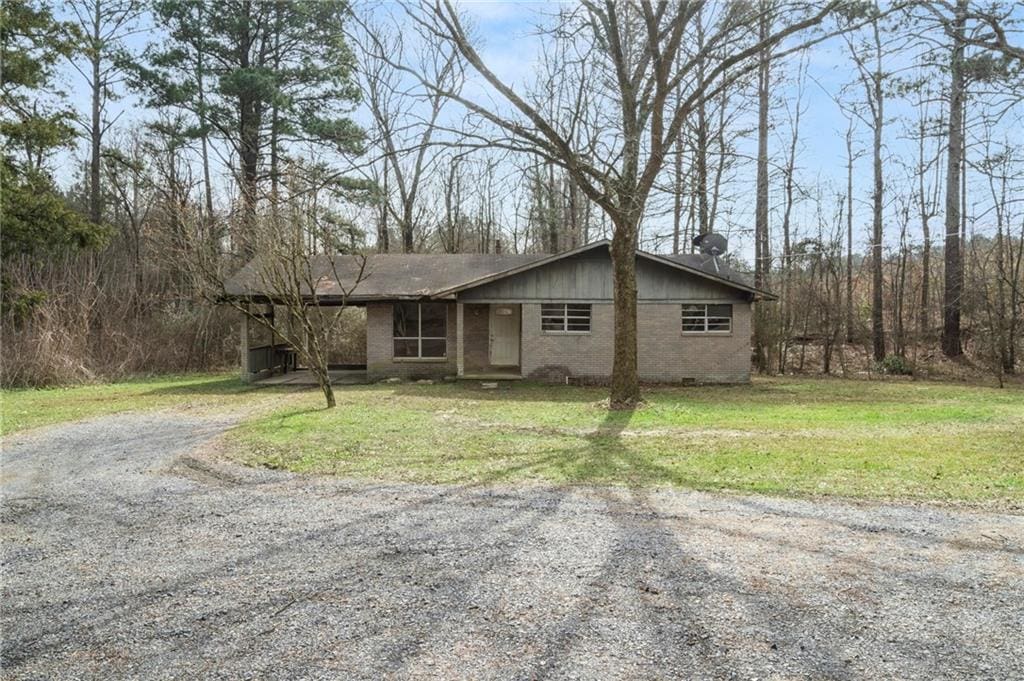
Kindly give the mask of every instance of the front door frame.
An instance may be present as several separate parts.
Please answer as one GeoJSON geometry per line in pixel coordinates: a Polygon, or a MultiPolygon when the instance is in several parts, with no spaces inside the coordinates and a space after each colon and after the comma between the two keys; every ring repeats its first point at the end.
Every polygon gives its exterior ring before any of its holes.
{"type": "Polygon", "coordinates": [[[518,304],[499,304],[493,303],[489,305],[488,324],[488,361],[491,366],[504,368],[521,366],[521,359],[522,345],[521,341],[522,319],[522,306],[518,304]],[[514,338],[516,346],[515,356],[513,362],[495,362],[495,326],[494,322],[497,317],[508,317],[516,320],[514,338]],[[512,315],[498,315],[497,310],[504,307],[512,309],[512,315]]]}

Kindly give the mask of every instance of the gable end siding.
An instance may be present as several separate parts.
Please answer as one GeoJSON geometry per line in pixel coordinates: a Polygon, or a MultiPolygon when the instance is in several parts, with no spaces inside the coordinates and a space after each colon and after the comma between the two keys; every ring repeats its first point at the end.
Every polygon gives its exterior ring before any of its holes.
{"type": "MultiPolygon", "coordinates": [[[[592,252],[567,258],[486,284],[460,292],[459,299],[465,301],[611,301],[613,296],[611,264],[607,254],[592,252]]],[[[638,299],[642,301],[730,300],[743,297],[741,293],[731,287],[639,257],[637,264],[638,299]]]]}

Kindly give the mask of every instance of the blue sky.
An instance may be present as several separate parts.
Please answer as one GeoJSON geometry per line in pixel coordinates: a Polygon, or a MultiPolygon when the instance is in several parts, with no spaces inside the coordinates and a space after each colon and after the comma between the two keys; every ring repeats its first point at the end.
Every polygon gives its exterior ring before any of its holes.
{"type": "MultiPolygon", "coordinates": [[[[824,195],[845,190],[847,154],[845,136],[848,122],[834,98],[855,78],[855,71],[844,42],[837,38],[811,48],[807,54],[807,79],[803,86],[800,137],[797,155],[797,182],[809,192],[821,187],[824,195]]],[[[535,10],[544,3],[486,2],[459,3],[476,26],[484,47],[482,52],[488,64],[509,82],[529,83],[535,65],[530,55],[536,54],[536,39],[531,34],[535,10]]],[[[908,171],[904,163],[913,163],[917,146],[906,138],[906,127],[916,120],[916,110],[907,99],[888,99],[883,151],[888,197],[886,246],[895,246],[899,236],[892,203],[897,187],[907,181],[908,171]]],[[[861,154],[854,164],[855,238],[865,248],[871,216],[871,183],[870,130],[861,122],[855,124],[855,153],[861,154]]],[[[752,234],[754,166],[749,162],[738,170],[737,181],[745,198],[736,202],[730,236],[732,248],[749,260],[753,250],[752,234]]],[[[770,153],[782,154],[790,134],[785,109],[786,100],[795,108],[796,86],[785,79],[796,71],[796,56],[775,67],[777,107],[772,116],[773,130],[769,143],[770,153]]],[[[819,218],[814,203],[804,201],[794,208],[793,219],[794,227],[808,237],[814,232],[819,218]]],[[[908,55],[889,57],[883,65],[886,70],[904,72],[914,65],[908,55]]],[[[1024,142],[1018,133],[1024,110],[1019,103],[1015,113],[1016,124],[1008,124],[1003,131],[1009,141],[1024,142]]],[[[741,143],[738,151],[752,158],[757,151],[752,136],[741,143]]],[[[909,236],[911,243],[919,243],[922,237],[916,222],[912,223],[909,236]]],[[[666,233],[668,225],[647,222],[648,233],[666,233]]],[[[781,201],[779,186],[772,185],[773,208],[778,209],[781,201]]],[[[849,90],[851,98],[861,99],[863,91],[858,83],[849,90]]],[[[1018,29],[1010,33],[1015,43],[1024,44],[1024,34],[1018,29]]],[[[976,226],[979,232],[991,233],[991,226],[981,219],[976,226]]],[[[1015,15],[1024,21],[1024,5],[1019,5],[1015,15]]],[[[773,214],[776,235],[780,218],[773,214]]],[[[937,231],[942,219],[934,221],[932,229],[937,231]]],[[[980,191],[975,194],[978,200],[984,200],[980,191]]]]}
{"type": "MultiPolygon", "coordinates": [[[[804,109],[797,163],[799,184],[813,191],[818,186],[826,196],[845,187],[845,120],[833,98],[855,75],[842,43],[835,40],[813,48],[808,56],[808,79],[804,89],[804,109]]],[[[531,2],[460,2],[460,6],[475,27],[487,65],[518,89],[532,82],[539,42],[531,30],[540,12],[550,8],[551,4],[531,2]]],[[[738,199],[732,204],[728,229],[733,249],[748,259],[752,251],[752,215],[753,163],[742,163],[736,174],[738,199]]],[[[900,119],[913,111],[905,101],[891,100],[885,141],[889,182],[895,186],[903,183],[908,173],[898,158],[910,160],[915,150],[902,134],[906,122],[900,119]]],[[[856,226],[859,242],[863,248],[870,218],[870,157],[866,154],[857,161],[854,186],[856,226]]],[[[126,130],[154,117],[154,113],[141,107],[137,97],[130,95],[109,105],[110,115],[119,115],[118,127],[126,130]]],[[[88,93],[77,75],[69,66],[63,75],[75,107],[83,113],[89,111],[88,93]]],[[[802,202],[794,211],[794,225],[807,235],[814,231],[817,220],[812,202],[802,202]]],[[[784,111],[780,107],[772,118],[776,126],[769,146],[780,154],[789,134],[784,111]]],[[[1019,103],[1005,131],[1008,140],[1021,142],[1019,132],[1024,116],[1019,103]]],[[[140,50],[147,40],[160,35],[159,26],[143,25],[144,30],[131,38],[130,46],[140,50]]],[[[781,81],[776,90],[780,102],[795,100],[794,87],[781,81]]],[[[666,232],[666,220],[652,219],[645,225],[648,235],[666,232]]],[[[63,159],[57,177],[65,183],[72,177],[71,159],[63,159]]],[[[858,149],[864,149],[869,141],[869,130],[859,124],[856,135],[858,149]]],[[[740,154],[754,155],[754,141],[750,137],[741,143],[740,154]]],[[[777,68],[780,76],[795,71],[795,59],[777,68]]],[[[887,246],[895,243],[897,228],[887,227],[887,246]]],[[[885,66],[894,70],[906,67],[906,57],[885,66]]],[[[362,123],[370,120],[365,111],[359,110],[355,115],[362,123]]],[[[921,240],[916,225],[910,234],[912,243],[921,240]]],[[[1020,31],[1010,34],[1018,44],[1024,43],[1020,31]]],[[[773,186],[774,206],[781,198],[777,187],[773,186]]],[[[977,230],[986,231],[985,221],[978,221],[977,230]]],[[[1024,4],[1016,13],[1024,18],[1024,4]]],[[[397,7],[384,5],[385,13],[397,7]]]]}

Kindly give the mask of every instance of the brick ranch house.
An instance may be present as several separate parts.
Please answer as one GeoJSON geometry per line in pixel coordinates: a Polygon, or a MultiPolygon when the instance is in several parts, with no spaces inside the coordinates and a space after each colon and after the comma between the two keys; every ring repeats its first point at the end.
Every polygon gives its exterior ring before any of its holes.
{"type": "MultiPolygon", "coordinates": [[[[407,379],[440,378],[519,379],[599,382],[610,378],[613,358],[612,272],[608,240],[554,255],[478,254],[368,254],[358,285],[359,258],[350,255],[318,256],[315,262],[318,304],[366,307],[366,379],[373,380],[395,377],[407,379]]],[[[657,255],[637,250],[638,322],[638,363],[641,380],[649,382],[741,383],[750,381],[751,303],[775,297],[753,287],[741,275],[705,254],[657,255]]],[[[287,367],[279,346],[249,347],[247,330],[243,324],[243,376],[250,380],[280,365],[287,367]]],[[[259,303],[272,300],[255,282],[254,263],[250,263],[226,284],[226,295],[259,303]]]]}

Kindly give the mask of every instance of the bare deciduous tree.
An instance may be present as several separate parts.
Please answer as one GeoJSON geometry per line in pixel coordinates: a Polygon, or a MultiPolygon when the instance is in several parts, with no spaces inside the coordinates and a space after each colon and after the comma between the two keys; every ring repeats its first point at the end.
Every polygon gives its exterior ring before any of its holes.
{"type": "MultiPolygon", "coordinates": [[[[755,205],[755,237],[754,272],[755,286],[762,289],[768,289],[771,260],[769,214],[769,154],[768,150],[771,66],[771,47],[766,40],[771,31],[773,9],[770,0],[759,0],[760,13],[757,19],[758,39],[763,44],[758,53],[757,64],[757,89],[758,111],[755,205]]],[[[764,308],[760,305],[755,309],[754,328],[754,361],[759,371],[768,371],[768,317],[764,308]]]]}
{"type": "Polygon", "coordinates": [[[329,369],[328,335],[339,311],[348,305],[349,297],[365,278],[366,256],[352,252],[349,236],[330,212],[325,210],[318,195],[321,189],[310,177],[308,169],[290,168],[284,176],[287,186],[282,188],[278,209],[258,219],[251,234],[257,256],[244,266],[245,292],[227,291],[227,270],[220,256],[193,248],[188,271],[196,294],[209,300],[227,304],[242,313],[247,321],[267,330],[273,339],[278,337],[296,354],[299,361],[313,374],[329,409],[336,405],[329,369]],[[283,309],[283,320],[274,312],[283,309]],[[318,242],[323,249],[310,247],[318,242]],[[339,267],[339,257],[347,260],[339,267]]]}
{"type": "Polygon", "coordinates": [[[81,122],[90,144],[89,217],[93,223],[100,223],[103,218],[102,163],[102,140],[116,120],[107,117],[107,104],[118,97],[120,90],[119,85],[124,78],[123,63],[120,53],[123,49],[123,41],[138,29],[135,25],[142,14],[141,0],[75,0],[68,5],[85,40],[83,55],[89,60],[83,65],[72,59],[72,65],[88,85],[90,92],[90,114],[88,120],[81,122]]]}
{"type": "Polygon", "coordinates": [[[963,292],[963,263],[961,253],[960,225],[961,209],[961,173],[963,158],[963,128],[965,81],[964,69],[966,12],[968,4],[967,0],[958,0],[952,20],[947,24],[952,44],[950,56],[950,78],[948,95],[949,107],[947,120],[948,126],[945,214],[945,276],[944,283],[942,350],[949,357],[956,357],[962,354],[961,331],[961,300],[963,292]]]}
{"type": "Polygon", "coordinates": [[[694,33],[700,3],[630,3],[586,1],[575,7],[560,8],[547,36],[566,45],[574,58],[541,63],[549,72],[556,71],[566,105],[551,113],[539,108],[487,64],[453,2],[438,0],[428,5],[405,5],[407,16],[442,45],[451,46],[504,106],[478,100],[431,80],[413,65],[391,60],[392,64],[465,108],[473,117],[490,125],[489,145],[532,154],[565,169],[582,192],[606,214],[612,224],[612,256],[614,303],[614,354],[610,403],[614,408],[635,406],[640,397],[637,371],[635,250],[649,195],[681,131],[699,106],[757,68],[759,55],[786,42],[779,55],[803,50],[808,44],[824,39],[824,34],[805,35],[841,7],[841,3],[779,3],[772,31],[758,35],[759,8],[732,3],[702,14],[705,48],[683,58],[681,47],[694,33]],[[704,78],[696,78],[699,65],[704,69],[704,78]]]}
{"type": "Polygon", "coordinates": [[[883,302],[883,238],[884,210],[883,135],[885,124],[885,107],[887,80],[890,76],[883,68],[883,59],[892,52],[891,46],[884,49],[879,18],[875,15],[870,23],[866,39],[858,45],[852,33],[845,36],[848,49],[857,70],[858,78],[864,89],[865,112],[859,106],[852,107],[852,111],[866,123],[872,132],[872,166],[873,170],[871,251],[872,273],[871,336],[873,356],[876,362],[883,360],[886,354],[883,302]]]}
{"type": "Polygon", "coordinates": [[[372,115],[377,134],[372,143],[379,148],[385,166],[380,172],[397,195],[397,201],[393,204],[388,191],[383,194],[384,207],[393,217],[398,227],[402,250],[407,253],[414,252],[417,225],[420,214],[419,197],[424,182],[436,157],[431,144],[451,145],[447,140],[438,140],[438,119],[447,100],[442,91],[459,92],[461,88],[461,74],[457,67],[455,52],[432,49],[409,50],[400,31],[391,31],[379,24],[363,24],[366,30],[352,33],[362,50],[361,84],[365,100],[372,115]],[[392,60],[405,61],[407,53],[417,64],[417,70],[439,88],[418,89],[403,81],[403,73],[391,67],[392,60]]]}

